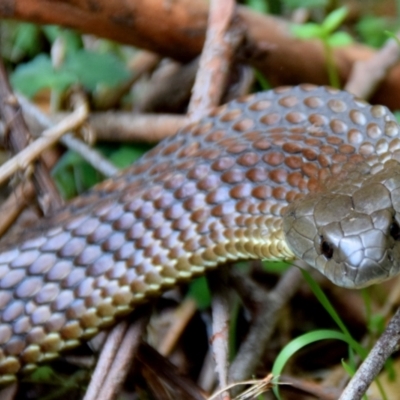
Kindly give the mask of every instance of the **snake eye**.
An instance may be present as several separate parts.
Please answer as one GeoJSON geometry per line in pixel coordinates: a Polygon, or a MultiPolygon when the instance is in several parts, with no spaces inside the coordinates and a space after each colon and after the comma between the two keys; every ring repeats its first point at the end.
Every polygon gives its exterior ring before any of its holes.
{"type": "MultiPolygon", "coordinates": [[[[321,252],[325,257],[328,260],[332,258],[334,249],[333,250],[333,246],[325,240],[323,239],[325,238],[321,237],[321,252]]],[[[400,233],[400,228],[399,230],[399,235],[400,233]]]]}
{"type": "Polygon", "coordinates": [[[400,228],[398,223],[396,222],[398,221],[393,221],[389,228],[389,232],[393,239],[397,241],[399,241],[400,239],[400,228]]]}

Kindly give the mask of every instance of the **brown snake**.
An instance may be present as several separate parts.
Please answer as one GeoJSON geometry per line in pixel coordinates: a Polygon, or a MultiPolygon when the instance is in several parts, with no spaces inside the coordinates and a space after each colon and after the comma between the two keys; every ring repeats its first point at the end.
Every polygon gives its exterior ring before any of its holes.
{"type": "Polygon", "coordinates": [[[18,372],[31,370],[40,362],[56,357],[60,351],[74,346],[114,323],[116,318],[128,313],[139,303],[228,260],[247,259],[290,259],[299,256],[341,286],[360,287],[386,279],[397,273],[400,267],[400,147],[399,128],[392,114],[384,106],[371,106],[341,91],[308,85],[277,89],[234,101],[218,109],[210,116],[181,130],[174,136],[165,140],[128,169],[69,203],[55,215],[46,219],[37,227],[21,236],[8,238],[0,247],[0,382],[12,381],[18,372]]]}

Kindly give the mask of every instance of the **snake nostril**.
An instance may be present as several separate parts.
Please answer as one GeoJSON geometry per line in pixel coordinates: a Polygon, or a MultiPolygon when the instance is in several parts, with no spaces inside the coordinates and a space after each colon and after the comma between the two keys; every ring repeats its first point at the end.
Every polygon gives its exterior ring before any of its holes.
{"type": "Polygon", "coordinates": [[[329,243],[321,236],[321,245],[320,250],[321,248],[321,252],[325,257],[327,259],[331,259],[333,255],[333,250],[334,252],[333,246],[329,243]]]}
{"type": "Polygon", "coordinates": [[[389,232],[392,238],[397,241],[400,240],[400,229],[399,224],[395,221],[393,221],[389,228],[389,232]]]}

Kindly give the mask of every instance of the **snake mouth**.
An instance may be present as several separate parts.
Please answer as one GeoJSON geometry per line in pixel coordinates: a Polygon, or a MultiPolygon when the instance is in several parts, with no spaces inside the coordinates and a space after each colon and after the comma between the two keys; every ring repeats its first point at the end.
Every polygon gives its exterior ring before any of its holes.
{"type": "MultiPolygon", "coordinates": [[[[339,262],[332,260],[322,263],[316,265],[316,268],[326,276],[330,281],[339,286],[352,289],[359,289],[383,282],[384,281],[389,279],[398,273],[400,267],[399,263],[393,259],[392,250],[391,249],[384,251],[384,252],[379,260],[374,260],[366,256],[363,250],[359,250],[362,254],[361,262],[357,265],[345,261],[339,262]]],[[[375,251],[380,251],[382,248],[376,248],[375,251]]],[[[370,251],[374,250],[372,247],[370,251]]]]}

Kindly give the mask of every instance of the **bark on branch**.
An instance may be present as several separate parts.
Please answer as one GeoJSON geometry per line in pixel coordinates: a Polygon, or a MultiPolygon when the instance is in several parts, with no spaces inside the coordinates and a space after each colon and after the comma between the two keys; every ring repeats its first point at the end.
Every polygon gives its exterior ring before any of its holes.
{"type": "MultiPolygon", "coordinates": [[[[0,17],[46,24],[58,24],[156,52],[163,56],[182,61],[189,61],[199,54],[202,48],[207,24],[208,2],[204,0],[176,0],[172,1],[158,0],[113,1],[101,0],[92,1],[80,0],[69,1],[61,0],[9,0],[1,2],[0,17]]],[[[280,19],[255,13],[244,7],[238,7],[238,14],[243,22],[246,35],[246,44],[241,50],[239,56],[262,72],[273,85],[306,83],[328,84],[322,45],[316,41],[303,41],[292,37],[287,23],[280,19]]],[[[354,62],[367,59],[374,54],[373,50],[361,45],[352,45],[335,51],[335,60],[342,82],[346,81],[354,62]]],[[[400,64],[397,64],[388,74],[372,100],[393,108],[400,107],[400,64]]]]}

